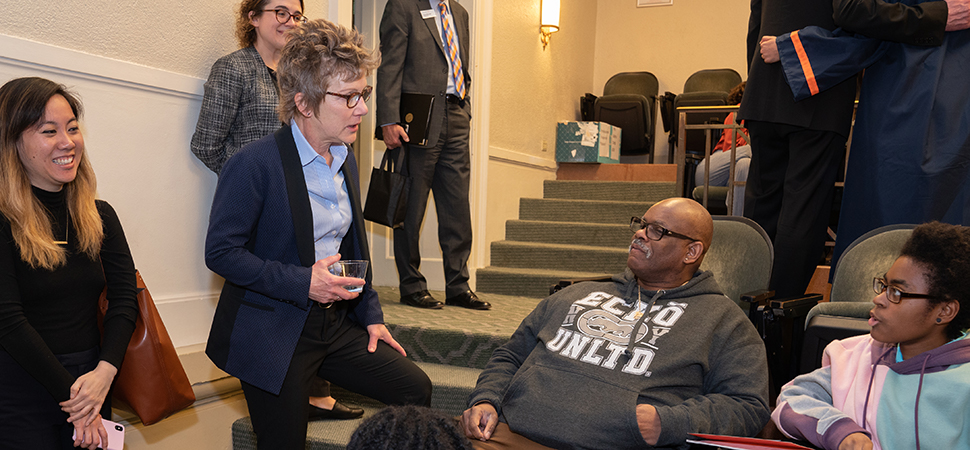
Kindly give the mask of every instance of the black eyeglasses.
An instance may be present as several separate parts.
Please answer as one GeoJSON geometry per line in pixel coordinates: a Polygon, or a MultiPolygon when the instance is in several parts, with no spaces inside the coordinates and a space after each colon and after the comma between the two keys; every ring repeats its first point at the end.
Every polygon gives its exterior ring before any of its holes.
{"type": "Polygon", "coordinates": [[[328,91],[327,90],[326,94],[331,95],[345,99],[348,108],[352,108],[356,107],[360,100],[368,101],[370,97],[373,90],[373,86],[367,86],[360,92],[354,92],[347,94],[341,94],[328,91]]]}
{"type": "Polygon", "coordinates": [[[683,234],[674,232],[654,223],[650,223],[643,221],[643,219],[639,217],[631,217],[630,226],[631,231],[635,233],[640,230],[646,229],[645,235],[649,239],[655,241],[660,241],[665,236],[670,236],[676,238],[687,240],[693,242],[699,240],[683,234]]]}
{"type": "Polygon", "coordinates": [[[876,294],[880,294],[886,291],[886,297],[891,303],[898,304],[902,299],[909,298],[920,298],[935,299],[939,297],[926,294],[907,293],[894,286],[889,284],[883,277],[875,277],[873,280],[873,289],[876,294]]]}
{"type": "Polygon", "coordinates": [[[302,13],[298,12],[291,13],[287,10],[283,9],[264,9],[263,12],[275,12],[275,16],[277,20],[280,24],[285,24],[292,18],[295,24],[306,24],[308,20],[302,13]]]}

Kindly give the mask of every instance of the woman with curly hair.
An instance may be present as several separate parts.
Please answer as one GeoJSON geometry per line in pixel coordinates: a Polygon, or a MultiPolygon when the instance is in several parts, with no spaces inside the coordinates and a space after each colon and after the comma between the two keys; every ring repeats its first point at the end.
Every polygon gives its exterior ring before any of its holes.
{"type": "MultiPolygon", "coordinates": [[[[242,147],[277,130],[282,125],[277,110],[279,103],[279,88],[276,70],[290,31],[308,21],[303,14],[303,0],[242,0],[236,15],[236,36],[240,49],[217,60],[213,66],[205,86],[205,92],[196,130],[191,142],[192,152],[210,169],[218,175],[227,160],[242,147]]],[[[364,410],[339,403],[331,396],[329,382],[316,379],[309,414],[309,419],[351,419],[362,416],[364,410]]]]}
{"type": "Polygon", "coordinates": [[[772,418],[785,434],[827,449],[966,449],[970,447],[970,364],[970,340],[966,337],[970,322],[970,228],[934,222],[916,227],[889,271],[873,280],[874,298],[869,320],[870,334],[832,342],[825,350],[822,369],[798,377],[783,387],[772,418]]]}
{"type": "Polygon", "coordinates": [[[351,143],[355,141],[372,91],[365,78],[379,65],[380,55],[365,46],[358,32],[323,20],[314,20],[294,30],[283,50],[278,68],[281,91],[280,120],[286,124],[274,133],[247,145],[227,162],[219,178],[212,205],[205,248],[207,266],[226,280],[215,313],[206,351],[215,365],[241,380],[259,449],[304,449],[306,444],[308,401],[311,382],[319,377],[390,405],[401,404],[430,405],[431,383],[427,375],[411,361],[387,329],[369,267],[363,278],[335,276],[327,269],[339,260],[369,260],[369,250],[361,208],[359,174],[351,143]]]}
{"type": "Polygon", "coordinates": [[[197,127],[191,141],[191,150],[210,170],[219,174],[225,162],[243,146],[275,131],[281,124],[278,116],[279,92],[276,71],[282,49],[286,43],[290,31],[306,22],[303,12],[303,0],[242,0],[236,15],[236,36],[240,49],[221,58],[214,63],[207,81],[197,127]]]}

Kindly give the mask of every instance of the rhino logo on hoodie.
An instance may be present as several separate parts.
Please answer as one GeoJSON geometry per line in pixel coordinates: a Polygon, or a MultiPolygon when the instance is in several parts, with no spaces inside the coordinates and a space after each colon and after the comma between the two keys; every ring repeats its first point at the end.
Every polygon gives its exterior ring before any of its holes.
{"type": "MultiPolygon", "coordinates": [[[[625,321],[615,315],[601,309],[596,309],[587,311],[581,315],[577,321],[577,325],[580,331],[588,336],[594,337],[600,337],[615,343],[625,345],[629,342],[632,335],[635,322],[625,321]]],[[[646,323],[643,323],[637,332],[634,342],[638,342],[648,334],[649,328],[646,323]]]]}

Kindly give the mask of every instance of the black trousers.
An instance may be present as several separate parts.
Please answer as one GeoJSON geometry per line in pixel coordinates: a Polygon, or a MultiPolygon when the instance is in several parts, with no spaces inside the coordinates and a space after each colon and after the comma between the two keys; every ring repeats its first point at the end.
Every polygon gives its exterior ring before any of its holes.
{"type": "Polygon", "coordinates": [[[796,297],[804,294],[822,254],[826,237],[826,229],[830,217],[838,172],[845,151],[846,137],[834,132],[814,130],[790,125],[749,120],[745,122],[751,137],[752,155],[745,193],[744,215],[760,224],[772,239],[775,253],[770,285],[776,292],[776,298],[796,297]]]}
{"type": "Polygon", "coordinates": [[[284,380],[280,394],[276,395],[246,383],[242,383],[259,449],[305,449],[307,428],[308,398],[313,380],[320,377],[346,389],[368,396],[389,405],[412,404],[430,406],[432,385],[427,375],[412,362],[381,341],[373,354],[367,351],[368,335],[365,329],[348,318],[346,308],[335,306],[329,309],[313,306],[284,380]]]}
{"type": "MultiPolygon", "coordinates": [[[[56,449],[67,450],[75,449],[73,442],[74,426],[67,422],[69,415],[61,410],[57,400],[46,390],[44,386],[23,369],[7,352],[0,348],[0,437],[0,448],[21,449],[52,450],[56,449]]],[[[99,361],[100,349],[95,348],[77,353],[55,356],[74,378],[95,369],[99,361]]],[[[111,419],[111,401],[109,392],[100,412],[103,418],[111,419]]]]}
{"type": "Polygon", "coordinates": [[[470,157],[469,142],[470,116],[459,104],[448,102],[436,147],[429,148],[410,147],[408,170],[413,180],[408,199],[408,207],[404,226],[394,230],[394,256],[399,275],[401,295],[406,295],[427,289],[427,281],[420,271],[421,259],[419,241],[422,224],[428,204],[429,193],[433,192],[438,223],[438,239],[442,253],[447,297],[452,297],[468,291],[469,273],[467,263],[471,251],[472,235],[469,200],[470,178],[470,157]]]}

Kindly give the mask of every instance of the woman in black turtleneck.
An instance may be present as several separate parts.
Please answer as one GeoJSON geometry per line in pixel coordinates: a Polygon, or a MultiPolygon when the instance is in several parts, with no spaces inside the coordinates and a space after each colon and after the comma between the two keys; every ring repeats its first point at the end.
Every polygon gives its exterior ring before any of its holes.
{"type": "Polygon", "coordinates": [[[42,78],[19,78],[0,86],[0,437],[11,448],[52,449],[79,447],[95,449],[107,437],[99,416],[110,416],[110,403],[106,396],[123,358],[134,327],[137,310],[134,266],[121,225],[111,205],[95,199],[96,179],[87,157],[78,121],[82,105],[63,86],[42,78]],[[109,306],[104,321],[103,336],[97,325],[98,298],[106,286],[109,306]]]}

